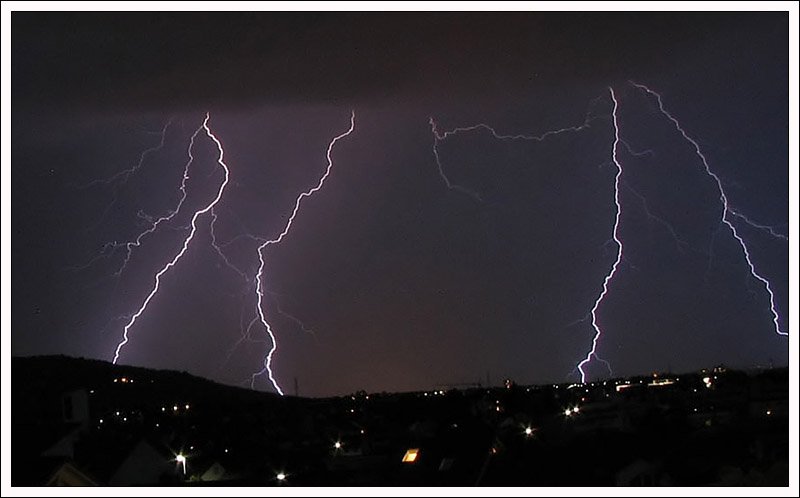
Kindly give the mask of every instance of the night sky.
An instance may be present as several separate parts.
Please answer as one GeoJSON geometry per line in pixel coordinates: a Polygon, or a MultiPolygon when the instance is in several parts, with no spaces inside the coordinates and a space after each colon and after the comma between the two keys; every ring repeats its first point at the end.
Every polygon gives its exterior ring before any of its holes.
{"type": "MultiPolygon", "coordinates": [[[[185,371],[229,384],[248,385],[270,347],[263,327],[253,326],[250,341],[236,342],[256,312],[253,278],[258,266],[257,237],[274,238],[282,231],[299,193],[315,186],[325,170],[328,142],[348,129],[353,109],[356,129],[332,148],[333,169],[322,190],[304,200],[287,238],[266,250],[264,310],[279,341],[272,368],[286,393],[319,396],[366,391],[406,391],[513,377],[519,384],[578,380],[575,366],[590,350],[594,331],[586,318],[615,259],[612,88],[617,95],[621,175],[619,233],[625,253],[597,315],[603,332],[596,351],[618,375],[691,370],[719,364],[745,368],[788,364],[788,339],[775,333],[765,287],[751,276],[740,247],[720,221],[722,209],[717,188],[691,146],[660,111],[655,100],[627,82],[632,79],[661,93],[665,106],[699,144],[735,210],[788,236],[788,13],[37,13],[13,12],[12,17],[12,355],[58,354],[111,360],[128,317],[139,308],[152,287],[155,273],[179,252],[193,213],[213,200],[222,179],[215,144],[201,133],[195,143],[186,200],[179,213],[136,247],[124,272],[116,276],[126,252],[106,244],[128,242],[176,205],[190,137],[210,112],[209,127],[222,143],[231,178],[216,209],[215,235],[228,259],[252,281],[231,270],[211,246],[210,214],[198,218],[197,231],[183,258],[163,277],[159,292],[132,329],[119,363],[185,371]],[[482,201],[446,185],[436,166],[430,116],[441,132],[485,122],[504,135],[533,134],[589,123],[583,130],[555,135],[540,141],[498,140],[484,130],[460,133],[437,144],[448,180],[478,194],[482,201]],[[140,168],[125,180],[89,184],[135,166],[144,151],[158,146],[167,123],[163,147],[145,155],[140,168]]],[[[758,272],[771,281],[782,330],[789,330],[788,242],[737,222],[758,272]]],[[[604,364],[594,361],[586,368],[591,380],[610,376],[604,364]]],[[[254,387],[273,390],[265,375],[254,387]]]]}

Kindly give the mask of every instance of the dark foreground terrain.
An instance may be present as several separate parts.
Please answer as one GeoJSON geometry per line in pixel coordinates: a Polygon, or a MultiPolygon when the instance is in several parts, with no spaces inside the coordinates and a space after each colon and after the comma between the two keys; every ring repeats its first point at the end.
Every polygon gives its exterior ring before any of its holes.
{"type": "Polygon", "coordinates": [[[681,375],[665,374],[576,385],[518,386],[508,380],[503,387],[478,387],[395,394],[361,392],[328,400],[284,397],[221,385],[183,373],[118,366],[99,361],[57,357],[12,358],[12,485],[139,485],[426,486],[751,485],[787,486],[789,478],[788,451],[788,370],[784,368],[747,373],[717,368],[681,375]]]}

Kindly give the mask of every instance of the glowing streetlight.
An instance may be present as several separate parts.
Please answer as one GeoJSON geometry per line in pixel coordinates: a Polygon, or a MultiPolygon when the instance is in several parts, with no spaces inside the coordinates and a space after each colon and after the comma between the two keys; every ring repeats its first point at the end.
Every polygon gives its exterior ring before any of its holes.
{"type": "Polygon", "coordinates": [[[182,465],[184,476],[186,473],[186,457],[182,454],[178,454],[175,459],[177,463],[181,464],[182,465]]]}
{"type": "Polygon", "coordinates": [[[532,436],[533,432],[533,429],[530,427],[526,427],[524,430],[525,435],[528,437],[532,436]]]}
{"type": "Polygon", "coordinates": [[[336,441],[334,444],[334,448],[337,449],[337,450],[342,448],[342,443],[340,441],[336,441]]]}
{"type": "Polygon", "coordinates": [[[277,472],[276,479],[280,482],[281,482],[285,481],[286,477],[287,477],[285,473],[283,472],[279,472],[278,474],[277,472]]]}

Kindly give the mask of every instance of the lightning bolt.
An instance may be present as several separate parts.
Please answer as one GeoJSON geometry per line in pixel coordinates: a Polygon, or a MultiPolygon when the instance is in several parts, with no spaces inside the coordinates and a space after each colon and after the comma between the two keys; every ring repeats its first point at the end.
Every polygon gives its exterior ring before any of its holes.
{"type": "MultiPolygon", "coordinates": [[[[217,238],[215,227],[218,219],[215,209],[212,209],[210,226],[211,245],[220,258],[229,269],[241,277],[245,284],[245,288],[242,293],[249,292],[252,286],[251,278],[228,258],[223,249],[235,241],[244,238],[256,241],[260,244],[264,243],[267,239],[247,233],[240,234],[221,244],[217,238]]],[[[257,313],[245,327],[244,320],[244,306],[239,321],[240,334],[238,339],[228,350],[224,359],[217,370],[218,373],[227,365],[235,351],[243,342],[266,344],[267,340],[259,340],[251,338],[251,332],[259,317],[257,313]]],[[[309,328],[298,318],[282,309],[277,293],[265,290],[273,299],[276,312],[290,321],[294,322],[300,330],[313,336],[317,340],[315,332],[309,328]]]]}
{"type": "Polygon", "coordinates": [[[210,118],[208,112],[201,127],[218,148],[219,154],[217,162],[224,170],[224,179],[219,188],[216,197],[205,207],[195,212],[191,220],[191,229],[189,234],[184,241],[182,247],[172,260],[165,265],[154,277],[154,285],[152,289],[137,312],[133,314],[130,320],[124,328],[123,335],[123,339],[117,346],[112,363],[116,364],[119,358],[121,350],[129,341],[129,331],[136,321],[145,311],[149,303],[158,291],[160,284],[160,279],[170,268],[174,267],[186,251],[197,230],[197,221],[200,216],[212,210],[219,201],[229,180],[229,170],[224,161],[224,152],[221,143],[207,125],[210,118]]]}
{"type": "Polygon", "coordinates": [[[521,140],[541,142],[549,137],[568,132],[578,132],[589,127],[593,118],[590,112],[587,112],[583,125],[567,127],[555,130],[549,130],[540,135],[526,135],[522,134],[512,135],[506,135],[498,133],[494,128],[487,124],[481,123],[463,127],[458,127],[451,130],[446,130],[440,133],[434,117],[430,117],[429,122],[434,139],[433,152],[438,169],[439,174],[445,183],[448,189],[458,191],[471,197],[480,202],[484,202],[479,194],[460,185],[452,183],[445,173],[441,160],[438,149],[439,144],[451,136],[461,133],[482,130],[489,132],[493,137],[499,140],[506,140],[510,141],[521,140]]]}
{"type": "Polygon", "coordinates": [[[729,206],[729,202],[723,188],[721,179],[712,171],[698,143],[687,134],[676,118],[665,109],[661,95],[644,85],[631,81],[632,85],[652,96],[657,100],[660,111],[665,116],[673,123],[676,129],[692,146],[696,154],[700,159],[706,172],[715,182],[718,188],[720,201],[722,205],[721,223],[727,226],[735,240],[739,243],[746,262],[752,276],[763,284],[769,296],[770,306],[775,332],[782,336],[788,336],[788,332],[780,330],[779,316],[775,302],[775,297],[768,280],[758,273],[751,259],[751,255],[745,242],[738,232],[730,217],[739,218],[752,227],[760,229],[766,229],[774,236],[788,240],[788,237],[784,237],[765,226],[756,224],[751,221],[746,217],[735,211],[729,206]]]}
{"type": "MultiPolygon", "coordinates": [[[[432,116],[429,121],[434,137],[433,153],[438,167],[439,174],[445,183],[448,189],[460,192],[471,197],[479,202],[484,202],[479,194],[460,185],[452,183],[446,175],[439,155],[438,148],[439,143],[446,138],[448,131],[441,135],[438,132],[436,124],[432,116]]],[[[476,125],[476,128],[482,125],[476,125]]]]}
{"type": "Polygon", "coordinates": [[[276,312],[283,316],[290,321],[294,323],[301,331],[310,335],[317,341],[319,340],[314,330],[310,328],[298,318],[291,314],[285,311],[282,307],[279,299],[277,293],[271,292],[270,293],[275,303],[275,308],[276,312]]]}
{"type": "MultiPolygon", "coordinates": [[[[161,131],[161,139],[159,144],[145,150],[140,154],[139,159],[132,167],[123,170],[107,178],[94,180],[86,184],[76,186],[70,185],[78,190],[84,190],[100,184],[105,185],[114,185],[112,201],[105,208],[96,222],[88,227],[85,231],[90,232],[100,225],[104,220],[118,200],[119,185],[126,183],[129,178],[144,165],[146,157],[162,149],[165,144],[167,130],[173,122],[173,118],[170,118],[161,131]]],[[[93,261],[84,266],[89,266],[93,261]]]]}
{"type": "Polygon", "coordinates": [[[620,194],[620,180],[623,170],[617,158],[617,147],[620,142],[617,116],[618,104],[613,89],[609,87],[610,95],[613,102],[612,119],[614,131],[614,141],[612,147],[612,161],[617,169],[614,182],[614,200],[616,208],[612,238],[618,247],[616,258],[609,272],[604,279],[601,292],[590,311],[592,327],[596,330],[592,340],[592,346],[585,358],[576,366],[581,375],[581,382],[586,383],[586,375],[584,368],[593,358],[604,363],[610,369],[608,362],[599,358],[596,353],[598,342],[603,333],[597,321],[597,312],[609,289],[609,284],[615,275],[623,256],[623,244],[619,236],[619,230],[621,213],[620,194]]]}
{"type": "Polygon", "coordinates": [[[232,242],[232,240],[224,244],[220,245],[216,237],[215,226],[218,219],[217,214],[213,208],[211,212],[210,232],[211,238],[211,244],[217,254],[218,254],[225,264],[229,268],[240,276],[246,283],[250,283],[250,277],[232,263],[223,251],[222,248],[232,242]]]}
{"type": "Polygon", "coordinates": [[[165,139],[167,130],[173,122],[173,118],[170,118],[160,132],[161,139],[159,144],[143,151],[140,155],[136,164],[113,175],[104,179],[97,179],[85,184],[74,187],[80,190],[87,189],[96,185],[101,184],[109,185],[118,181],[125,182],[137,171],[142,167],[147,156],[162,149],[165,144],[165,139]]]}
{"type": "MultiPolygon", "coordinates": [[[[150,219],[150,226],[139,234],[134,240],[118,245],[126,248],[126,255],[119,269],[115,272],[115,276],[120,276],[124,271],[131,257],[134,247],[139,247],[144,237],[156,231],[161,223],[172,220],[180,210],[184,202],[187,197],[186,184],[189,178],[189,169],[194,160],[192,153],[194,142],[197,136],[204,128],[208,130],[205,121],[193,134],[190,139],[189,145],[187,150],[188,160],[184,167],[184,172],[179,189],[181,192],[181,196],[175,208],[169,211],[169,213],[154,220],[150,219]]],[[[139,218],[144,218],[141,214],[139,218]]]]}
{"type": "Polygon", "coordinates": [[[728,210],[730,214],[738,218],[744,222],[751,227],[760,230],[769,234],[774,238],[783,240],[788,242],[788,236],[783,234],[778,231],[775,227],[758,223],[749,218],[743,214],[737,211],[730,207],[728,210]]]}
{"type": "MultiPolygon", "coordinates": [[[[590,127],[592,122],[596,117],[591,114],[591,105],[602,97],[597,97],[590,102],[590,108],[587,112],[584,121],[581,125],[546,131],[539,135],[528,135],[522,134],[510,135],[502,134],[486,123],[480,123],[469,126],[459,127],[442,132],[438,130],[435,120],[431,117],[429,121],[434,137],[434,144],[433,151],[440,175],[449,189],[456,190],[471,196],[477,200],[482,201],[478,194],[458,185],[452,183],[445,174],[438,151],[439,143],[456,134],[481,130],[488,132],[496,139],[510,141],[523,140],[541,142],[550,137],[570,132],[579,132],[590,127]]],[[[604,364],[613,376],[613,371],[609,363],[597,355],[596,351],[598,340],[602,334],[596,320],[596,311],[608,291],[608,283],[615,273],[622,258],[622,244],[617,236],[621,209],[619,201],[619,193],[620,177],[622,170],[616,158],[616,148],[619,143],[623,143],[619,137],[616,119],[617,102],[613,93],[613,89],[609,88],[614,105],[613,118],[615,133],[615,140],[613,145],[612,158],[618,170],[615,180],[615,201],[617,208],[613,236],[613,240],[618,246],[617,258],[610,272],[605,278],[602,291],[590,313],[583,318],[571,323],[569,326],[585,321],[591,316],[595,333],[592,343],[592,348],[585,358],[576,368],[580,371],[582,382],[585,382],[586,376],[582,368],[585,364],[594,359],[604,364]]],[[[652,215],[644,203],[645,209],[649,217],[666,225],[672,234],[677,238],[677,234],[666,221],[652,215]]],[[[634,152],[628,144],[624,143],[634,156],[652,155],[652,151],[634,152]]]]}
{"type": "Polygon", "coordinates": [[[297,197],[292,213],[288,219],[284,229],[275,239],[268,240],[258,247],[258,253],[260,264],[255,278],[256,282],[257,305],[258,317],[269,336],[271,341],[271,347],[264,359],[262,369],[251,376],[251,388],[254,388],[255,379],[267,372],[270,381],[279,395],[284,394],[274,376],[271,366],[273,356],[277,349],[277,342],[271,326],[265,315],[263,303],[264,293],[264,285],[263,281],[265,264],[264,251],[268,246],[279,244],[289,232],[303,199],[311,196],[322,188],[325,181],[330,174],[333,164],[331,153],[334,146],[339,140],[350,135],[354,131],[355,121],[355,112],[351,111],[350,125],[347,131],[333,138],[327,147],[327,167],[325,173],[319,180],[316,186],[307,191],[303,192],[297,197]]]}
{"type": "MultiPolygon", "coordinates": [[[[188,159],[184,167],[184,172],[179,189],[181,192],[181,196],[175,208],[169,211],[167,215],[156,218],[151,217],[141,211],[136,214],[141,219],[149,223],[148,227],[137,235],[134,239],[126,242],[109,242],[104,245],[100,253],[85,264],[69,268],[73,270],[81,270],[89,267],[99,259],[113,256],[118,249],[125,248],[125,256],[122,262],[114,274],[115,278],[121,276],[126,268],[135,247],[140,247],[143,239],[157,230],[162,223],[172,220],[179,212],[187,196],[186,185],[189,175],[189,169],[194,160],[192,151],[196,137],[204,129],[202,124],[191,136],[187,151],[188,159]]],[[[121,178],[125,181],[140,167],[147,154],[154,152],[163,147],[166,129],[165,125],[160,145],[147,150],[143,152],[138,163],[133,167],[104,180],[95,180],[86,186],[101,183],[108,184],[121,178]]],[[[184,229],[189,227],[178,227],[184,229]]]]}
{"type": "Polygon", "coordinates": [[[626,189],[640,200],[644,212],[648,219],[662,225],[670,234],[675,242],[676,250],[683,255],[688,244],[680,238],[677,232],[669,222],[651,212],[646,198],[628,183],[623,181],[622,184],[626,189]]]}

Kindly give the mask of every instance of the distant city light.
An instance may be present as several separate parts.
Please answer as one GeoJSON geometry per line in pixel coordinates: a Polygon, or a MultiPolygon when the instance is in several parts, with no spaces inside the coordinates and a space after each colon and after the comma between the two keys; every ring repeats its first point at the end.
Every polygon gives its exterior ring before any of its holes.
{"type": "Polygon", "coordinates": [[[165,412],[166,408],[164,407],[162,407],[161,410],[163,412],[165,412]]]}
{"type": "Polygon", "coordinates": [[[413,463],[417,460],[419,452],[419,449],[415,448],[411,449],[409,449],[405,454],[402,460],[402,462],[407,463],[413,463]]]}
{"type": "Polygon", "coordinates": [[[179,409],[177,405],[174,405],[173,407],[173,411],[178,411],[178,409],[179,409]]]}
{"type": "Polygon", "coordinates": [[[186,410],[189,410],[190,406],[189,404],[186,404],[185,407],[186,410]]]}
{"type": "Polygon", "coordinates": [[[101,424],[105,421],[102,419],[103,418],[99,419],[99,423],[101,424]]]}
{"type": "Polygon", "coordinates": [[[570,416],[572,415],[572,410],[568,408],[564,411],[565,416],[569,417],[570,416]]]}
{"type": "Polygon", "coordinates": [[[279,472],[278,474],[277,472],[276,479],[279,481],[284,481],[286,478],[287,477],[285,473],[281,472],[279,472]]]}
{"type": "Polygon", "coordinates": [[[576,406],[573,408],[573,412],[576,413],[580,412],[579,411],[579,407],[577,406],[576,406]]]}
{"type": "Polygon", "coordinates": [[[530,427],[526,427],[524,431],[525,435],[529,437],[533,434],[533,429],[530,427]]]}
{"type": "Polygon", "coordinates": [[[334,448],[337,449],[341,449],[342,445],[343,444],[339,441],[336,441],[334,444],[334,448]]]}
{"type": "Polygon", "coordinates": [[[768,416],[772,415],[772,411],[768,409],[766,412],[767,417],[768,416]]]}

